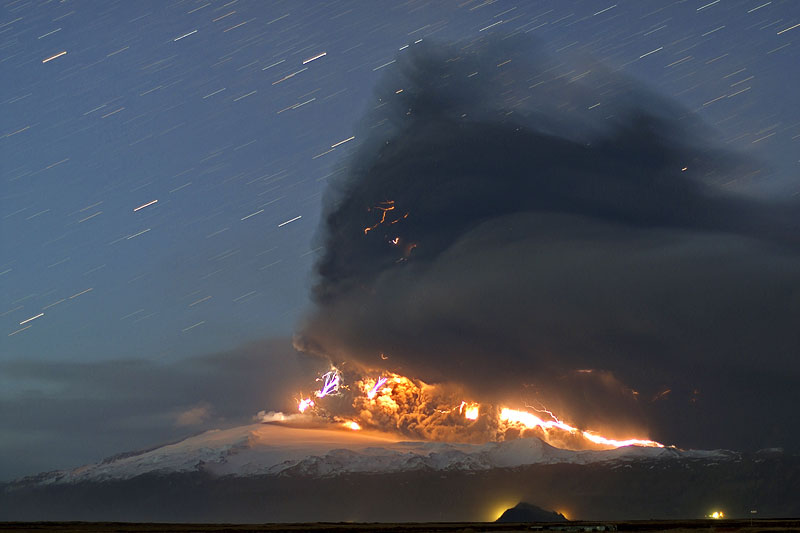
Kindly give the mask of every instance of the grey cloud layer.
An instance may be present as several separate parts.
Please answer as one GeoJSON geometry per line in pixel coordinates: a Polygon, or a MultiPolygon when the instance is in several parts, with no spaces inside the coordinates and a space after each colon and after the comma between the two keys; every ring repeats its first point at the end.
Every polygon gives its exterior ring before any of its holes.
{"type": "Polygon", "coordinates": [[[241,423],[251,423],[254,415],[263,409],[287,409],[291,407],[295,388],[318,370],[319,363],[295,354],[288,340],[271,340],[247,345],[233,350],[171,362],[139,360],[77,363],[12,361],[0,364],[0,376],[16,383],[14,393],[7,389],[0,397],[0,419],[3,429],[0,439],[0,455],[19,459],[2,463],[0,479],[30,474],[46,469],[64,468],[96,461],[105,455],[162,444],[166,441],[185,437],[191,433],[241,423]]]}

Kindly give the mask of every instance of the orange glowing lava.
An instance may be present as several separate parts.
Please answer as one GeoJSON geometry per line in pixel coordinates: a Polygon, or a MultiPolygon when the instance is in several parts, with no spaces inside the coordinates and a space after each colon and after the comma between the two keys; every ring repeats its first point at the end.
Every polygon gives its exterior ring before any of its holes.
{"type": "Polygon", "coordinates": [[[298,409],[300,413],[304,413],[306,410],[315,405],[314,401],[310,398],[304,398],[306,399],[301,399],[298,403],[298,409]]]}
{"type": "Polygon", "coordinates": [[[529,412],[503,408],[500,413],[500,420],[507,423],[524,427],[529,429],[540,428],[544,430],[557,429],[573,434],[579,434],[588,440],[597,444],[616,448],[618,447],[634,445],[646,447],[664,447],[663,444],[647,439],[633,439],[619,440],[607,438],[590,431],[584,430],[580,430],[561,421],[551,414],[554,420],[543,420],[537,416],[529,412]]]}
{"type": "Polygon", "coordinates": [[[479,416],[479,405],[476,403],[469,403],[463,400],[459,408],[459,412],[463,414],[466,419],[471,420],[476,420],[479,416]]]}

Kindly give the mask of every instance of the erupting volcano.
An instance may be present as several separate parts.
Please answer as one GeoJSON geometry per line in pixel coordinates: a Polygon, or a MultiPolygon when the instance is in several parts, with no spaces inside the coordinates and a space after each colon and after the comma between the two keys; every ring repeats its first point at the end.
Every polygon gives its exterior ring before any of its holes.
{"type": "Polygon", "coordinates": [[[513,409],[505,405],[483,404],[466,400],[457,401],[459,387],[437,386],[386,371],[378,377],[357,377],[350,383],[338,368],[333,367],[316,380],[322,386],[311,395],[297,400],[297,411],[321,421],[330,421],[353,430],[374,429],[407,437],[460,442],[481,442],[510,440],[516,438],[537,437],[553,446],[572,450],[593,449],[612,449],[624,446],[665,447],[660,443],[646,438],[610,438],[588,428],[582,429],[563,421],[547,408],[526,405],[524,409],[513,409]]]}

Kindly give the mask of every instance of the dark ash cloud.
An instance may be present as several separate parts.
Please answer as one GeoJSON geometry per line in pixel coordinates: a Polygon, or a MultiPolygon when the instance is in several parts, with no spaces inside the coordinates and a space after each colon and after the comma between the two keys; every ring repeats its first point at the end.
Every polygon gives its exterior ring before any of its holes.
{"type": "Polygon", "coordinates": [[[295,342],[303,350],[434,381],[465,383],[476,396],[495,401],[539,401],[567,413],[583,426],[648,428],[652,438],[684,446],[746,448],[781,445],[800,447],[800,431],[787,422],[799,401],[800,345],[800,213],[796,204],[771,202],[735,194],[722,184],[746,177],[753,164],[715,144],[712,132],[689,112],[616,73],[581,57],[566,65],[527,41],[508,40],[410,48],[379,86],[376,106],[365,117],[360,148],[329,191],[320,238],[326,250],[317,266],[316,305],[295,342]],[[764,431],[755,431],[741,420],[763,420],[764,431]]]}

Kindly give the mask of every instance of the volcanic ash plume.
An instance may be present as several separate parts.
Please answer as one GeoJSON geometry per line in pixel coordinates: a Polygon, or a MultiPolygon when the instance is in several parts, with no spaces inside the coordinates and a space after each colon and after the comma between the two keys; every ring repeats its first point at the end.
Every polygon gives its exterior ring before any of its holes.
{"type": "MultiPolygon", "coordinates": [[[[711,143],[709,130],[692,114],[585,57],[565,64],[525,40],[509,39],[442,46],[415,45],[404,50],[378,87],[374,103],[355,139],[361,147],[330,183],[320,236],[325,250],[317,266],[316,307],[302,327],[295,344],[304,351],[434,383],[457,383],[483,404],[501,405],[531,397],[580,428],[615,428],[622,434],[649,427],[655,439],[691,446],[750,446],[800,443],[798,431],[779,421],[793,418],[789,406],[800,404],[797,320],[800,316],[800,215],[796,205],[755,199],[726,189],[723,184],[742,182],[753,164],[711,143]],[[759,435],[740,420],[757,420],[769,412],[769,431],[759,435]]],[[[406,428],[420,428],[415,413],[396,423],[406,428]]],[[[425,417],[451,416],[438,407],[424,409],[425,417]]]]}

